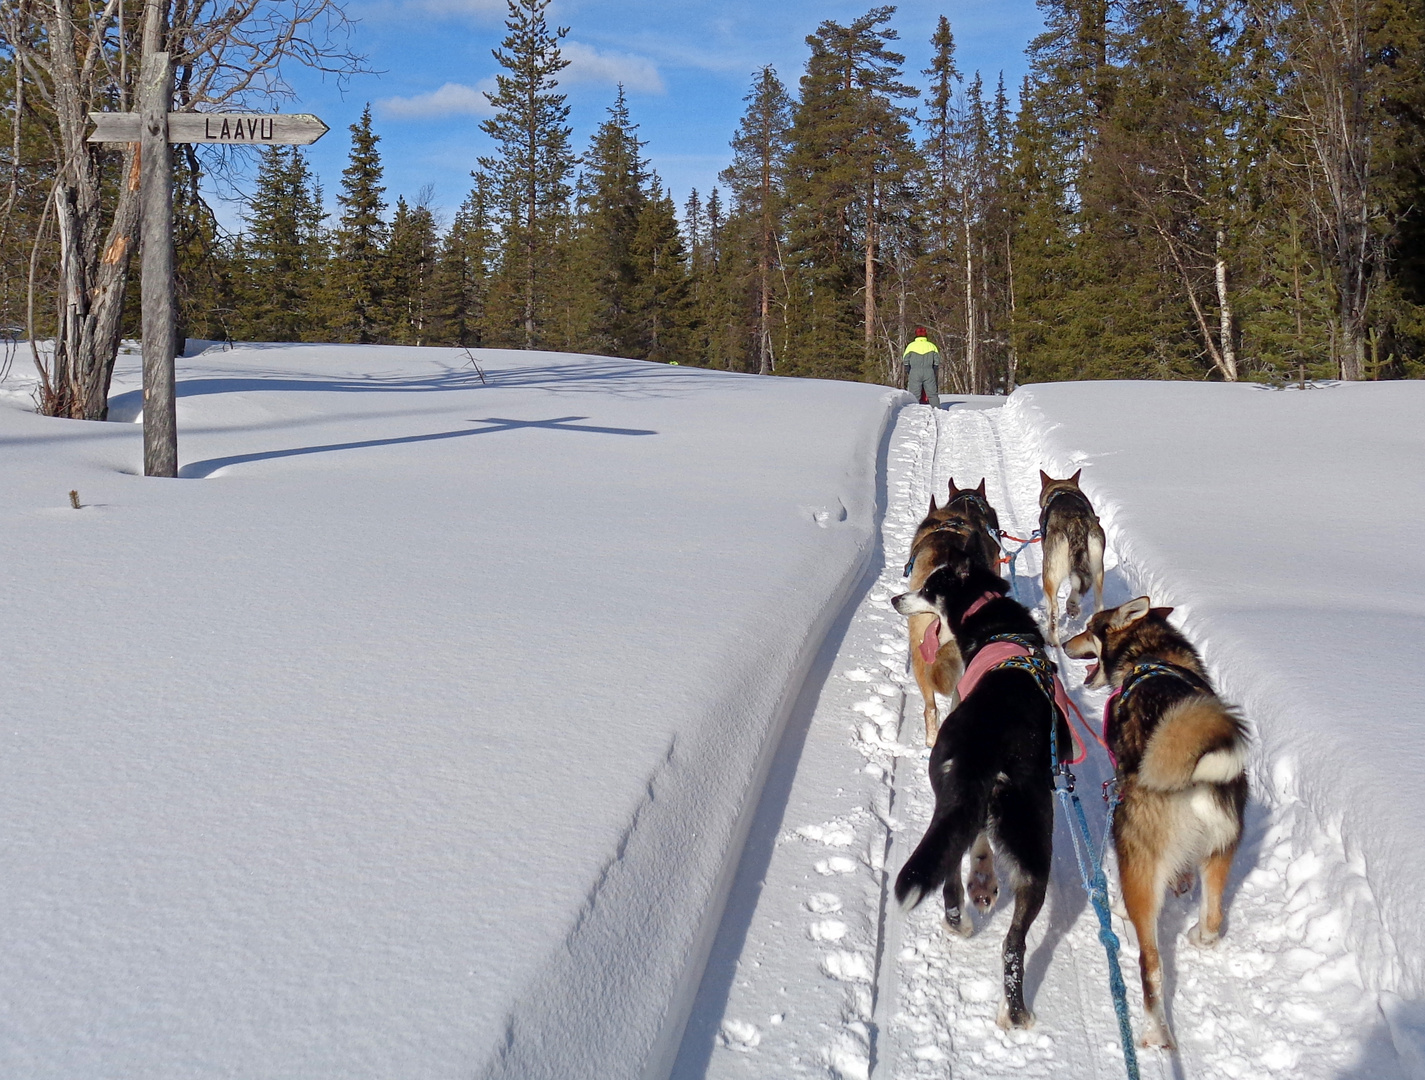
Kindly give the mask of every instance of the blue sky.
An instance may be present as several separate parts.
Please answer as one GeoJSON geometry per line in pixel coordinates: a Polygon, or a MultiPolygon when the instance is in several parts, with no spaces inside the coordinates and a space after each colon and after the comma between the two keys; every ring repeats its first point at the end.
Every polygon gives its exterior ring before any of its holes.
{"type": "MultiPolygon", "coordinates": [[[[680,206],[692,187],[706,194],[731,156],[728,148],[755,70],[771,62],[794,95],[807,53],[805,38],[823,18],[847,22],[866,12],[871,4],[798,0],[680,0],[556,0],[549,21],[571,28],[562,48],[571,62],[560,87],[569,95],[575,151],[583,151],[622,82],[648,156],[680,206]]],[[[469,172],[491,145],[477,125],[489,111],[479,90],[492,88],[497,65],[490,53],[504,35],[505,0],[349,0],[347,10],[357,21],[350,44],[380,73],[354,77],[343,93],[334,81],[294,67],[286,73],[299,99],[282,105],[282,111],[317,113],[332,129],[309,153],[332,207],[350,146],[349,128],[369,100],[383,157],[388,200],[393,206],[399,194],[414,202],[426,184],[433,188],[432,205],[448,219],[470,188],[469,172]]],[[[930,55],[929,39],[940,13],[951,19],[961,71],[981,70],[990,89],[1001,70],[1012,95],[1025,71],[1024,46],[1042,26],[1034,0],[900,4],[892,24],[901,33],[897,48],[906,55],[907,81],[919,86],[930,55]]],[[[226,224],[236,225],[235,206],[219,210],[226,224]]]]}

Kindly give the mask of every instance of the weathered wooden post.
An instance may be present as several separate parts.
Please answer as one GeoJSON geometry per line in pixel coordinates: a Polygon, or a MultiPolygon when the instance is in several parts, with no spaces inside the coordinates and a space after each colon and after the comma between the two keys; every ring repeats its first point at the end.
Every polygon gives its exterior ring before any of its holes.
{"type": "Polygon", "coordinates": [[[170,112],[173,82],[171,55],[157,50],[161,28],[161,6],[150,0],[145,13],[145,57],[140,74],[138,113],[89,113],[95,129],[86,139],[92,143],[139,143],[140,175],[141,302],[143,346],[143,384],[144,470],[145,476],[177,477],[177,443],[175,387],[175,342],[172,143],[239,145],[309,145],[329,130],[319,118],[309,114],[210,114],[170,112]]]}
{"type": "Polygon", "coordinates": [[[140,74],[141,234],[141,288],[143,383],[144,472],[145,476],[177,477],[177,445],[174,354],[173,197],[172,159],[168,128],[168,115],[172,92],[172,64],[168,52],[155,52],[146,57],[140,74]]]}

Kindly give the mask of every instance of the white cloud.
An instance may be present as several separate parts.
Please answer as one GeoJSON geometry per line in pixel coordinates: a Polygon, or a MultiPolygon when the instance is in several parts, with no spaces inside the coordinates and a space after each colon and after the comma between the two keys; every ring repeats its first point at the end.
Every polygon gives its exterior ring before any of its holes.
{"type": "Polygon", "coordinates": [[[485,79],[476,87],[448,82],[435,91],[410,97],[390,97],[376,103],[383,114],[394,117],[417,119],[428,119],[454,115],[491,116],[494,112],[484,95],[483,90],[494,91],[494,79],[485,79]]]}
{"type": "Polygon", "coordinates": [[[667,90],[655,63],[646,57],[610,52],[602,53],[593,47],[579,42],[565,40],[560,47],[563,56],[570,64],[559,76],[561,82],[572,84],[586,83],[599,84],[623,84],[628,91],[662,94],[667,90]]]}

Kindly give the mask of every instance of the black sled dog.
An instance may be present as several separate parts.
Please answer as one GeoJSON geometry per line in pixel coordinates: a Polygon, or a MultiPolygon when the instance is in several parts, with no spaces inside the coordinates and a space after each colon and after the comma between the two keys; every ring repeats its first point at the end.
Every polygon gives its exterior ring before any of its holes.
{"type": "Polygon", "coordinates": [[[1085,630],[1065,643],[1068,656],[1096,661],[1086,673],[1085,685],[1115,688],[1105,709],[1105,739],[1114,758],[1121,802],[1112,825],[1124,903],[1138,939],[1145,1014],[1143,1045],[1170,1048],[1173,1044],[1164,1007],[1157,926],[1165,890],[1196,869],[1201,881],[1201,914],[1188,939],[1203,948],[1218,942],[1223,922],[1222,895],[1241,834],[1248,787],[1245,771],[1247,731],[1239,716],[1217,697],[1195,649],[1166,619],[1172,608],[1152,608],[1146,596],[1092,616],[1085,630]]]}
{"type": "Polygon", "coordinates": [[[1102,608],[1105,536],[1098,518],[1089,501],[1078,485],[1081,469],[1068,478],[1054,480],[1041,470],[1040,524],[1043,558],[1043,587],[1049,611],[1049,639],[1055,645],[1059,644],[1057,621],[1058,593],[1061,584],[1067,579],[1071,588],[1066,603],[1066,614],[1071,619],[1080,614],[1080,600],[1092,587],[1095,595],[1095,612],[1102,608]]]}
{"type": "Polygon", "coordinates": [[[914,906],[933,890],[943,886],[946,928],[967,937],[973,929],[964,907],[960,860],[973,839],[985,829],[1008,867],[1016,904],[1003,949],[1004,997],[999,1016],[1000,1027],[1028,1028],[1034,1020],[1023,999],[1025,937],[1043,904],[1051,865],[1053,819],[1050,727],[1056,725],[1060,759],[1069,759],[1072,735],[1054,700],[1054,668],[1044,655],[1044,639],[1029,612],[1006,594],[1008,586],[998,575],[965,559],[932,571],[920,590],[895,597],[892,604],[904,615],[929,615],[950,631],[969,667],[959,689],[963,698],[941,726],[930,759],[930,779],[937,801],[926,833],[897,876],[895,890],[898,901],[914,906]]]}

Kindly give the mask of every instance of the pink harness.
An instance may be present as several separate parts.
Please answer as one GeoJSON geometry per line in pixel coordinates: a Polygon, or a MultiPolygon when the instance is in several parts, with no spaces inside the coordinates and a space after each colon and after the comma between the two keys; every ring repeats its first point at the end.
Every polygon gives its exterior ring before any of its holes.
{"type": "MultiPolygon", "coordinates": [[[[1009,641],[995,641],[981,649],[967,667],[957,684],[957,691],[962,701],[969,696],[985,673],[1009,658],[1031,655],[1030,650],[1017,643],[1009,641]]],[[[935,662],[941,644],[940,637],[941,621],[937,616],[927,627],[918,648],[923,661],[929,666],[935,662]]],[[[1055,706],[1067,720],[1074,714],[1090,735],[1095,735],[1070,697],[1056,674],[1053,681],[1055,706]]],[[[967,619],[993,600],[1001,598],[1002,593],[987,591],[970,605],[963,618],[967,619]]],[[[1069,763],[1078,764],[1085,760],[1087,753],[1085,745],[1079,738],[1072,724],[1068,725],[1076,753],[1069,763]]],[[[1117,694],[1116,690],[1105,709],[1104,739],[1095,738],[1107,751],[1107,732],[1108,710],[1117,694]]]]}
{"type": "MultiPolygon", "coordinates": [[[[957,690],[962,701],[971,694],[983,676],[1006,659],[1031,655],[1030,650],[1017,643],[1009,641],[994,641],[977,652],[957,684],[957,690]]],[[[1069,760],[1069,764],[1079,764],[1085,760],[1087,751],[1072,725],[1067,723],[1069,716],[1078,712],[1056,674],[1054,680],[1054,703],[1065,719],[1075,748],[1075,756],[1069,760]]]]}

